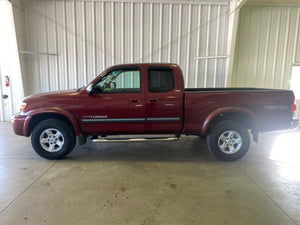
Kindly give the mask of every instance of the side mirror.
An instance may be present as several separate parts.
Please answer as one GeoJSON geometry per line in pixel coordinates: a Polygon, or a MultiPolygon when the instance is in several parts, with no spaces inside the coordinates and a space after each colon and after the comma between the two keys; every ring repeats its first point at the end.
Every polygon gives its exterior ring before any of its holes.
{"type": "Polygon", "coordinates": [[[89,95],[93,94],[93,84],[89,84],[86,89],[87,94],[89,95]]]}

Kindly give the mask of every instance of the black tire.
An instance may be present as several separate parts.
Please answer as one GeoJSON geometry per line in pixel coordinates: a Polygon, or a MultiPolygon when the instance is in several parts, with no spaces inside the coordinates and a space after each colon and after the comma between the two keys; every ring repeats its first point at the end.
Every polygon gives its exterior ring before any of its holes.
{"type": "Polygon", "coordinates": [[[32,133],[31,138],[31,142],[34,149],[37,154],[44,158],[53,160],[56,159],[61,159],[68,155],[73,149],[76,143],[76,136],[72,127],[67,123],[54,119],[47,119],[37,124],[32,133]]]}
{"type": "Polygon", "coordinates": [[[232,121],[223,121],[214,125],[209,131],[207,138],[207,144],[210,152],[218,159],[224,161],[235,161],[241,158],[246,154],[249,149],[251,141],[250,136],[246,128],[242,125],[236,122],[232,121]]]}

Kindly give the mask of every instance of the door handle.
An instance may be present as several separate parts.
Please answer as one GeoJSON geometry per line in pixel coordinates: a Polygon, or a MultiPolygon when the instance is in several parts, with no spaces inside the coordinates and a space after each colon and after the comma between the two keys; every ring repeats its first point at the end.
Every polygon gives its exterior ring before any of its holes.
{"type": "Polygon", "coordinates": [[[132,103],[140,103],[140,100],[136,99],[133,99],[129,101],[132,103]]]}
{"type": "Polygon", "coordinates": [[[157,102],[157,99],[149,99],[149,101],[150,103],[157,102]]]}

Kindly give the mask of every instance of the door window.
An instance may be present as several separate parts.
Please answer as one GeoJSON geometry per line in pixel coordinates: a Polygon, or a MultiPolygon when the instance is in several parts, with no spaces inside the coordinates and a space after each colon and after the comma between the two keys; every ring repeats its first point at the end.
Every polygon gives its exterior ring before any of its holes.
{"type": "Polygon", "coordinates": [[[171,91],[174,88],[175,84],[174,80],[173,73],[172,69],[149,69],[148,72],[148,91],[154,93],[159,93],[171,91]]]}
{"type": "Polygon", "coordinates": [[[104,93],[102,94],[108,93],[112,94],[113,93],[139,93],[141,92],[140,71],[138,70],[130,70],[118,69],[112,71],[108,74],[103,77],[95,86],[94,89],[94,93],[97,94],[104,93]]]}

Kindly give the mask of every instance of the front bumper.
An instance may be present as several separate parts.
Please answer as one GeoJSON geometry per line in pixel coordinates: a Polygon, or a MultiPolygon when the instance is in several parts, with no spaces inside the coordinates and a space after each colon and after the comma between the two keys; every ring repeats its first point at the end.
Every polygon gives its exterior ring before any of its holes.
{"type": "Polygon", "coordinates": [[[14,133],[18,135],[25,136],[27,135],[23,132],[25,131],[24,126],[26,118],[26,116],[25,116],[16,115],[12,117],[11,121],[13,128],[14,133]]]}
{"type": "Polygon", "coordinates": [[[291,125],[290,129],[297,129],[297,128],[299,125],[299,120],[297,119],[292,119],[291,124],[291,125]]]}

